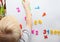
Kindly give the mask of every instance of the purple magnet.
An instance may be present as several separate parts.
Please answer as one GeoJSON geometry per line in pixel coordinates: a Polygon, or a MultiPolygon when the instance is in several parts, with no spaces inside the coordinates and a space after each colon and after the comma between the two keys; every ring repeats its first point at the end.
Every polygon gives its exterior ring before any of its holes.
{"type": "Polygon", "coordinates": [[[38,31],[36,31],[36,35],[38,35],[38,31]]]}

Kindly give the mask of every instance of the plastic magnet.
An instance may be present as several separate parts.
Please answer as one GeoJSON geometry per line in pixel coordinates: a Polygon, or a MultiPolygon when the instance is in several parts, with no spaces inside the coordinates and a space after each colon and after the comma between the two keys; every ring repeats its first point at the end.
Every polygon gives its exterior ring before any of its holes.
{"type": "Polygon", "coordinates": [[[38,35],[38,31],[36,31],[36,35],[38,35]]]}
{"type": "Polygon", "coordinates": [[[21,10],[18,10],[18,14],[20,11],[21,10]]]}
{"type": "Polygon", "coordinates": [[[42,17],[46,16],[46,12],[44,12],[42,16],[42,17]]]}
{"type": "Polygon", "coordinates": [[[43,30],[43,34],[46,34],[46,30],[43,30]]]}
{"type": "Polygon", "coordinates": [[[20,24],[20,28],[22,29],[22,24],[20,24]]]}
{"type": "Polygon", "coordinates": [[[40,7],[38,6],[36,7],[34,8],[36,9],[40,9],[40,7]]]}
{"type": "Polygon", "coordinates": [[[50,33],[53,34],[53,30],[50,30],[50,33]]]}
{"type": "Polygon", "coordinates": [[[24,18],[26,21],[26,16],[24,18]]]}
{"type": "Polygon", "coordinates": [[[47,30],[48,35],[49,34],[49,30],[47,30]]]}
{"type": "Polygon", "coordinates": [[[34,30],[32,30],[31,33],[34,34],[34,30]]]}
{"type": "Polygon", "coordinates": [[[41,24],[42,24],[42,20],[38,20],[38,23],[41,24]]]}
{"type": "Polygon", "coordinates": [[[36,21],[35,19],[34,24],[37,25],[37,20],[36,21]]]}
{"type": "Polygon", "coordinates": [[[58,29],[58,35],[60,35],[60,31],[58,29]]]}
{"type": "Polygon", "coordinates": [[[44,35],[44,39],[47,39],[49,37],[46,35],[44,35]]]}
{"type": "Polygon", "coordinates": [[[18,13],[20,12],[20,8],[18,8],[20,7],[16,8],[18,13]]]}
{"type": "Polygon", "coordinates": [[[54,33],[55,35],[58,34],[57,30],[54,30],[54,33]]]}

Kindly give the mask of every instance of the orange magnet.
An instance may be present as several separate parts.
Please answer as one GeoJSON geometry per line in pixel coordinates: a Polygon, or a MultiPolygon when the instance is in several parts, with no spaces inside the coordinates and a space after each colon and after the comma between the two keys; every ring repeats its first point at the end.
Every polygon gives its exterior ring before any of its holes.
{"type": "Polygon", "coordinates": [[[46,12],[44,12],[42,16],[42,17],[46,16],[46,12]]]}

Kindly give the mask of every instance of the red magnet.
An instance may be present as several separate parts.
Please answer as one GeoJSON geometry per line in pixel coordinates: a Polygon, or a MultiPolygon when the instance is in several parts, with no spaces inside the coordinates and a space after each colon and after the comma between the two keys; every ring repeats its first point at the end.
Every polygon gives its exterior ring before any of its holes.
{"type": "Polygon", "coordinates": [[[22,29],[22,24],[20,24],[20,28],[22,29]]]}
{"type": "Polygon", "coordinates": [[[43,34],[46,34],[46,30],[43,30],[43,34]]]}
{"type": "Polygon", "coordinates": [[[49,37],[46,35],[45,34],[44,39],[47,39],[49,37]]]}

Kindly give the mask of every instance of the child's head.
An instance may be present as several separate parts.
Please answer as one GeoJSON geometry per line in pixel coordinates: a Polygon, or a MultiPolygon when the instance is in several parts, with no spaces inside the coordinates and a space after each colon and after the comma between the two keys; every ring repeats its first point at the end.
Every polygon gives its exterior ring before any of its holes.
{"type": "Polygon", "coordinates": [[[20,29],[19,24],[15,18],[11,16],[7,16],[3,18],[0,20],[0,42],[18,42],[19,38],[20,40],[21,33],[20,29]]]}

